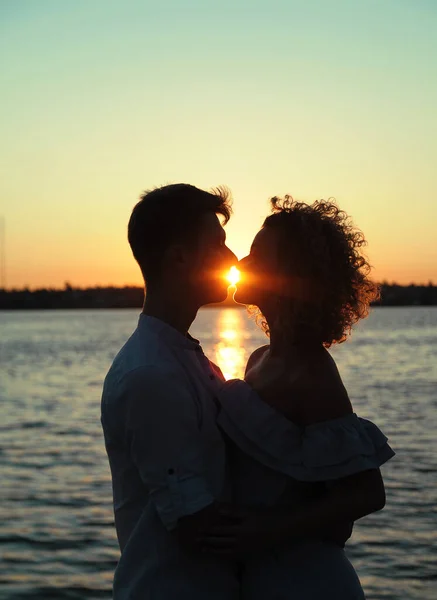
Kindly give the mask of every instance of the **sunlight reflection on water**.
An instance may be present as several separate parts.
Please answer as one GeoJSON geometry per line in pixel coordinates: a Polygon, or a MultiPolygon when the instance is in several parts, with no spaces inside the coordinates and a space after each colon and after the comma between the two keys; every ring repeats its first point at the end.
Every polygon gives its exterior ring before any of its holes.
{"type": "Polygon", "coordinates": [[[221,367],[225,379],[243,378],[245,366],[247,360],[247,351],[242,344],[244,340],[243,331],[243,319],[245,316],[244,311],[232,309],[226,309],[221,312],[218,324],[218,329],[219,341],[215,344],[214,349],[215,362],[221,367]]]}

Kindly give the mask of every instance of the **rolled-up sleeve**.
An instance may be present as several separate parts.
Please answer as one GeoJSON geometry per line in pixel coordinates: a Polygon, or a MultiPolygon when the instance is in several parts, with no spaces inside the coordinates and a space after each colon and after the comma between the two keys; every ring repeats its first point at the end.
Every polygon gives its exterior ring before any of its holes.
{"type": "Polygon", "coordinates": [[[168,530],[176,527],[178,519],[197,512],[214,502],[214,498],[209,488],[204,461],[205,451],[200,429],[199,407],[187,384],[180,375],[160,370],[155,367],[141,367],[125,376],[123,381],[124,411],[124,435],[132,459],[164,525],[168,530]]]}

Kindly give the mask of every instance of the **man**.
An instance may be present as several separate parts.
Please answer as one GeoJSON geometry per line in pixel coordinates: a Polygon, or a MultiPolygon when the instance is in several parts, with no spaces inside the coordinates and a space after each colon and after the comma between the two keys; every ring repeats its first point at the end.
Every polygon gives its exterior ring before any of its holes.
{"type": "Polygon", "coordinates": [[[147,292],[143,310],[136,330],[115,359],[105,381],[102,399],[102,423],[112,476],[115,521],[121,556],[114,577],[114,600],[135,599],[230,599],[238,597],[239,585],[232,562],[195,552],[195,539],[200,528],[219,521],[214,502],[230,500],[226,469],[226,445],[216,423],[217,408],[214,397],[222,381],[220,370],[206,359],[199,344],[187,332],[201,305],[224,300],[227,294],[226,272],[237,260],[225,243],[225,233],[217,214],[227,223],[231,212],[228,193],[223,188],[210,193],[185,184],[164,186],[144,194],[133,210],[128,229],[129,242],[144,277],[147,292]]]}

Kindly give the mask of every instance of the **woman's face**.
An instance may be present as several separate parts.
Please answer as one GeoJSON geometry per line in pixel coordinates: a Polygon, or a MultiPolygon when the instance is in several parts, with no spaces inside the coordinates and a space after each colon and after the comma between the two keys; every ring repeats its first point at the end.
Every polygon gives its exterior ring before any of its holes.
{"type": "Polygon", "coordinates": [[[238,267],[240,274],[240,279],[234,297],[236,302],[243,304],[251,304],[261,307],[274,296],[281,293],[283,283],[280,276],[281,271],[279,245],[276,232],[273,228],[267,227],[263,227],[254,238],[250,251],[250,254],[239,262],[238,267]]]}

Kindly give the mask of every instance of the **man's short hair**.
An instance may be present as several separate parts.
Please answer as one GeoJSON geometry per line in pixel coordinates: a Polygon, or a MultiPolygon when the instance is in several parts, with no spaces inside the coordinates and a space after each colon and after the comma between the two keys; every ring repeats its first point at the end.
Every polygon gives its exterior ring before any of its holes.
{"type": "Polygon", "coordinates": [[[167,248],[174,243],[182,242],[191,243],[196,240],[199,230],[199,221],[205,213],[211,212],[223,216],[223,224],[227,223],[231,215],[231,205],[230,192],[224,187],[218,187],[209,192],[200,189],[188,184],[172,184],[144,192],[132,212],[128,226],[128,238],[133,254],[139,265],[145,279],[148,283],[159,276],[163,256],[167,248]]]}

